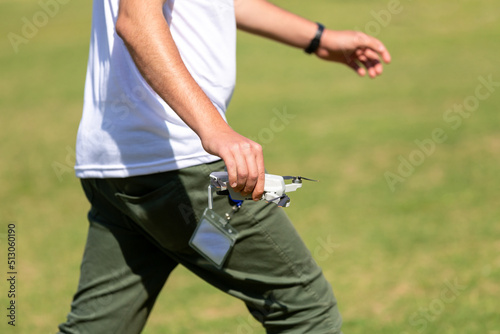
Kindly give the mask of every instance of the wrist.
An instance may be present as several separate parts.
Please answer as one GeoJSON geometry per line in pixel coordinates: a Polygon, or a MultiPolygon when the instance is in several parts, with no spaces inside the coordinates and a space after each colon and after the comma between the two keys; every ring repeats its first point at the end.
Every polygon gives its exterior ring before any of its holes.
{"type": "Polygon", "coordinates": [[[320,45],[321,39],[322,36],[325,29],[324,25],[321,25],[323,24],[317,22],[317,29],[315,35],[312,39],[309,44],[304,50],[307,54],[311,54],[317,51],[320,45]]]}
{"type": "Polygon", "coordinates": [[[203,126],[197,131],[195,131],[199,137],[201,141],[207,143],[212,141],[216,138],[221,135],[230,133],[234,132],[234,131],[225,120],[222,119],[222,117],[216,117],[216,119],[209,120],[205,121],[203,126]]]}

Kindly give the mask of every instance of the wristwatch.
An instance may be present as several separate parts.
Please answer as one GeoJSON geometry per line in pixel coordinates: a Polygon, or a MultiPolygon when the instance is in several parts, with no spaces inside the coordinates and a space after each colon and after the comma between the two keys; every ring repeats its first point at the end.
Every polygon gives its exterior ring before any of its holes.
{"type": "Polygon", "coordinates": [[[311,41],[309,45],[304,51],[309,54],[311,54],[315,52],[319,47],[320,43],[320,40],[324,30],[324,26],[320,23],[317,22],[317,24],[318,28],[314,37],[311,41]]]}

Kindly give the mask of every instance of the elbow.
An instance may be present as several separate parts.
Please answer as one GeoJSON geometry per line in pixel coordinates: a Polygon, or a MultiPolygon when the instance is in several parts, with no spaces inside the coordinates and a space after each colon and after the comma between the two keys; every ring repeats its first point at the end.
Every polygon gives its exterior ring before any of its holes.
{"type": "Polygon", "coordinates": [[[157,26],[157,22],[160,20],[166,21],[163,15],[163,3],[167,0],[150,0],[146,1],[142,0],[120,0],[120,4],[118,14],[115,25],[115,31],[118,36],[123,39],[125,43],[132,42],[139,36],[144,35],[151,32],[153,26],[157,26]]]}
{"type": "Polygon", "coordinates": [[[123,15],[119,15],[116,22],[115,26],[115,30],[118,36],[124,40],[126,42],[130,34],[131,28],[131,24],[130,19],[126,17],[123,15]]]}
{"type": "Polygon", "coordinates": [[[130,15],[128,11],[123,10],[119,12],[116,22],[115,27],[115,31],[120,38],[127,44],[133,41],[134,37],[138,34],[140,30],[145,28],[141,25],[141,20],[135,15],[130,15]]]}

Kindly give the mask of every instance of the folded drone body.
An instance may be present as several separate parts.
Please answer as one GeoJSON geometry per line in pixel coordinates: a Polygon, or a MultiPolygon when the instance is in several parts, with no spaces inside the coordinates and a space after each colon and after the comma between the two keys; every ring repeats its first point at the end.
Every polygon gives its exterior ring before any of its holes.
{"type": "MultiPolygon", "coordinates": [[[[290,204],[290,199],[287,194],[288,192],[292,192],[302,187],[302,180],[317,181],[299,176],[282,176],[270,174],[265,174],[265,180],[264,191],[261,200],[274,203],[281,207],[288,207],[290,204]],[[292,180],[291,183],[285,183],[285,180],[292,180]]],[[[239,193],[234,191],[228,184],[228,172],[214,172],[210,174],[210,181],[211,187],[215,189],[219,194],[228,194],[232,200],[238,201],[245,200],[249,200],[253,199],[249,196],[244,197],[239,193]]]]}

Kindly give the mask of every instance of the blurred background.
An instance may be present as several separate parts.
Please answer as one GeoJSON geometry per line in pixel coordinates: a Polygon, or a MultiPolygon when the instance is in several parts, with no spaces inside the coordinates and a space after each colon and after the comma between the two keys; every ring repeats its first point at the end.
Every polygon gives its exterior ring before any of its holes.
{"type": "MultiPolygon", "coordinates": [[[[379,79],[360,78],[346,67],[323,62],[296,50],[245,34],[238,34],[238,83],[228,115],[232,127],[264,145],[267,170],[276,174],[301,175],[321,180],[292,194],[292,206],[286,209],[334,289],[344,318],[344,333],[471,333],[500,334],[500,174],[500,71],[499,60],[500,14],[497,1],[389,0],[325,1],[280,0],[275,3],[334,29],[357,29],[382,39],[394,58],[379,79]]],[[[86,215],[88,205],[73,172],[75,137],[81,113],[91,18],[90,1],[57,0],[57,6],[47,7],[48,1],[0,0],[0,309],[0,333],[54,333],[67,314],[77,282],[87,227],[86,215]],[[16,327],[8,326],[7,225],[16,224],[17,252],[16,327]]],[[[231,334],[265,333],[248,314],[242,303],[222,294],[181,267],[174,272],[159,299],[144,333],[196,333],[231,334]]]]}

